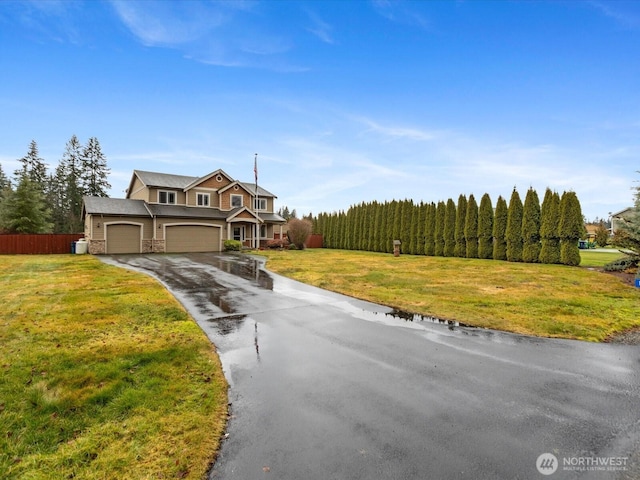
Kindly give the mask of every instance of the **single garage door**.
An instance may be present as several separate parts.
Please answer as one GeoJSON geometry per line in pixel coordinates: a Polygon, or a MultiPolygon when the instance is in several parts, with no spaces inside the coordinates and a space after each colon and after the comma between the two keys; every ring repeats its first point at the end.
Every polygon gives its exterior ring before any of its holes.
{"type": "Polygon", "coordinates": [[[216,252],[221,250],[220,241],[220,228],[216,226],[188,225],[178,225],[174,226],[166,226],[165,250],[169,253],[200,252],[216,252]]]}
{"type": "Polygon", "coordinates": [[[132,253],[141,253],[141,225],[120,224],[106,225],[106,253],[109,254],[132,253]]]}

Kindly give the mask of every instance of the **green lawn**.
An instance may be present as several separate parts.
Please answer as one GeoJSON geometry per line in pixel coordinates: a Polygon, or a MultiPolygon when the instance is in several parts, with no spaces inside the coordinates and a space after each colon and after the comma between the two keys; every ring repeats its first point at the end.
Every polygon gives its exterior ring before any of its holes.
{"type": "Polygon", "coordinates": [[[602,267],[607,264],[611,262],[620,258],[624,257],[624,254],[617,250],[612,249],[611,251],[605,252],[590,250],[580,250],[581,260],[580,267],[602,267]]]}
{"type": "MultiPolygon", "coordinates": [[[[268,259],[267,268],[272,271],[323,288],[415,313],[423,314],[476,326],[532,335],[596,341],[602,341],[610,334],[640,326],[640,290],[626,285],[614,276],[590,268],[555,265],[530,264],[488,260],[401,255],[397,259],[390,254],[326,249],[309,249],[301,251],[261,251],[268,259]]],[[[606,262],[599,252],[589,252],[585,264],[594,265],[606,262]]]]}
{"type": "Polygon", "coordinates": [[[203,478],[211,463],[226,423],[227,405],[226,384],[218,357],[208,339],[177,301],[158,283],[145,275],[106,265],[91,256],[51,255],[47,256],[0,256],[0,303],[2,307],[0,327],[0,479],[86,479],[203,478]]]}

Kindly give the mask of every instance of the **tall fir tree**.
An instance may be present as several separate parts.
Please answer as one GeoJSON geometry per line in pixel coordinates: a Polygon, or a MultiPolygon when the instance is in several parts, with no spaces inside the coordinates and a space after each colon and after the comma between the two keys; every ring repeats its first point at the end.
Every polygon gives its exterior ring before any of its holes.
{"type": "Polygon", "coordinates": [[[455,237],[456,215],[456,206],[453,200],[450,198],[446,202],[444,231],[444,257],[453,257],[455,254],[455,237]]]}
{"type": "Polygon", "coordinates": [[[507,260],[507,247],[506,234],[508,219],[508,208],[506,200],[500,195],[497,200],[494,219],[493,230],[493,260],[507,260]]]}
{"type": "Polygon", "coordinates": [[[455,241],[454,256],[459,257],[466,257],[466,252],[465,226],[467,206],[467,199],[465,195],[461,194],[458,199],[455,222],[455,241]]]}
{"type": "Polygon", "coordinates": [[[572,266],[576,266],[580,264],[581,258],[579,248],[579,241],[585,233],[584,222],[579,201],[575,192],[563,192],[560,203],[561,216],[560,217],[560,259],[562,264],[572,266]]]}
{"type": "Polygon", "coordinates": [[[514,187],[510,200],[508,208],[508,214],[506,234],[507,250],[507,260],[513,262],[522,262],[522,249],[523,249],[522,234],[523,204],[517,191],[514,187]]]}
{"type": "Polygon", "coordinates": [[[80,180],[81,187],[84,194],[89,196],[104,197],[108,196],[108,191],[111,187],[108,181],[108,175],[110,171],[108,167],[106,158],[102,152],[100,144],[96,137],[91,137],[82,152],[81,168],[82,174],[80,180]]]}
{"type": "Polygon", "coordinates": [[[418,215],[418,225],[416,229],[416,255],[425,255],[425,230],[427,223],[428,204],[422,201],[418,207],[419,212],[418,215]]]}
{"type": "Polygon", "coordinates": [[[2,166],[0,163],[0,203],[4,197],[8,194],[10,189],[11,189],[11,182],[7,175],[5,173],[2,168],[2,166]]]}
{"type": "Polygon", "coordinates": [[[464,232],[466,244],[466,258],[478,258],[478,207],[474,195],[470,194],[467,204],[464,232]]]}
{"type": "Polygon", "coordinates": [[[523,248],[522,255],[522,260],[527,263],[538,263],[541,249],[540,236],[541,210],[537,192],[531,187],[527,192],[525,199],[523,210],[522,229],[523,248]]]}
{"type": "Polygon", "coordinates": [[[559,236],[560,204],[560,198],[558,192],[553,192],[547,187],[541,208],[541,222],[540,226],[541,248],[539,259],[540,263],[551,264],[560,264],[560,240],[559,236]]]}
{"type": "Polygon", "coordinates": [[[444,247],[445,245],[444,232],[446,220],[446,205],[443,201],[439,201],[436,208],[435,227],[434,232],[434,254],[437,256],[444,256],[444,247]]]}
{"type": "Polygon", "coordinates": [[[488,193],[485,193],[481,199],[478,215],[478,257],[482,259],[491,259],[493,256],[493,230],[494,214],[491,199],[488,193]]]}
{"type": "Polygon", "coordinates": [[[19,183],[22,178],[26,176],[30,179],[32,183],[31,187],[35,187],[44,195],[46,192],[48,180],[47,166],[44,160],[39,156],[39,152],[36,141],[32,140],[30,143],[28,153],[18,161],[22,164],[20,169],[15,172],[16,183],[19,183]]]}

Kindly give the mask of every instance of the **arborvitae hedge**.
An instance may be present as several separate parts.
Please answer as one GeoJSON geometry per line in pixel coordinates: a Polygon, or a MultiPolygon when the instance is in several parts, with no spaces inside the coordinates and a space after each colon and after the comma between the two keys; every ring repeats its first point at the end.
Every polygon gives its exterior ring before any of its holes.
{"type": "Polygon", "coordinates": [[[522,261],[528,263],[535,263],[539,261],[540,249],[540,217],[541,213],[538,195],[533,188],[530,188],[526,195],[523,209],[522,232],[523,246],[522,261]]]}
{"type": "Polygon", "coordinates": [[[522,228],[523,204],[517,191],[514,187],[510,200],[508,208],[508,214],[506,235],[507,249],[507,260],[513,262],[522,262],[522,247],[523,243],[521,234],[522,228]]]}
{"type": "Polygon", "coordinates": [[[508,207],[505,199],[501,196],[499,196],[497,201],[494,220],[493,233],[494,240],[493,259],[496,260],[507,260],[507,255],[506,251],[507,247],[506,236],[506,232],[508,220],[508,207]]]}
{"type": "Polygon", "coordinates": [[[425,240],[424,251],[425,255],[431,256],[435,255],[435,244],[436,222],[436,204],[432,202],[427,205],[426,219],[425,224],[425,240]]]}
{"type": "Polygon", "coordinates": [[[459,197],[457,207],[453,200],[415,204],[411,200],[363,203],[351,206],[346,212],[322,213],[313,219],[314,231],[323,235],[325,248],[355,249],[391,253],[394,239],[401,240],[403,253],[445,256],[460,255],[463,247],[465,257],[503,260],[551,263],[579,264],[578,240],[585,234],[580,205],[574,192],[563,193],[562,203],[558,194],[548,189],[541,207],[537,194],[532,188],[528,190],[524,207],[515,188],[508,207],[504,197],[499,196],[494,213],[488,193],[483,195],[479,209],[473,195],[459,197]],[[464,224],[459,213],[464,210],[464,224]]]}
{"type": "Polygon", "coordinates": [[[468,199],[466,211],[465,226],[464,230],[466,243],[466,258],[478,258],[478,207],[473,194],[471,194],[468,199]]]}
{"type": "Polygon", "coordinates": [[[580,264],[580,254],[578,244],[579,239],[583,236],[585,229],[580,204],[574,192],[565,192],[562,196],[560,204],[561,216],[559,234],[560,232],[560,255],[561,263],[567,265],[576,266],[580,264]]]}
{"type": "Polygon", "coordinates": [[[455,255],[455,233],[456,211],[456,205],[450,197],[447,201],[445,212],[444,237],[444,257],[451,257],[455,255]]]}
{"type": "Polygon", "coordinates": [[[435,256],[444,256],[444,247],[445,243],[444,236],[445,221],[446,215],[446,205],[443,201],[439,201],[437,205],[436,212],[435,237],[435,256]]]}
{"type": "Polygon", "coordinates": [[[457,204],[455,226],[455,242],[454,255],[458,257],[466,257],[465,223],[467,207],[467,199],[465,195],[460,195],[457,204]]]}
{"type": "Polygon", "coordinates": [[[494,214],[490,196],[485,193],[481,199],[478,215],[478,257],[482,259],[491,259],[493,255],[493,230],[494,214]]]}

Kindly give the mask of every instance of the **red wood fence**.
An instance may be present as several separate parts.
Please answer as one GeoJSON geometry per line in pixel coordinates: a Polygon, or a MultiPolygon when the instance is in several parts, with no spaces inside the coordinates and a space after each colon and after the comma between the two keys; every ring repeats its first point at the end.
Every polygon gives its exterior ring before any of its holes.
{"type": "Polygon", "coordinates": [[[54,254],[71,253],[72,248],[71,244],[84,236],[84,234],[0,234],[0,254],[54,254]]]}

